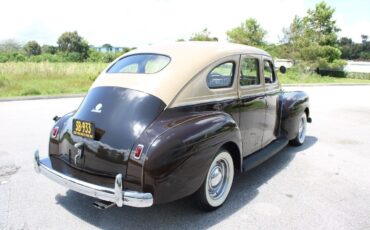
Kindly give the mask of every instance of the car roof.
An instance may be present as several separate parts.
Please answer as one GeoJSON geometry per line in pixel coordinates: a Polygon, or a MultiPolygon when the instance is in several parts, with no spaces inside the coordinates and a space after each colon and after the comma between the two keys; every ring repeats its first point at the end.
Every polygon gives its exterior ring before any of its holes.
{"type": "Polygon", "coordinates": [[[225,57],[243,54],[251,54],[262,55],[270,57],[268,53],[260,49],[253,47],[239,44],[216,42],[196,42],[181,42],[165,43],[138,48],[125,54],[117,59],[117,60],[130,55],[148,53],[167,55],[171,58],[170,63],[162,70],[157,73],[149,74],[113,73],[106,73],[112,64],[102,72],[94,83],[92,87],[109,86],[114,86],[128,88],[148,93],[159,98],[168,106],[171,102],[185,85],[194,77],[210,64],[225,57]]]}
{"type": "Polygon", "coordinates": [[[232,43],[222,42],[191,41],[187,42],[181,42],[163,43],[154,45],[150,45],[136,49],[127,54],[138,53],[160,53],[175,57],[181,55],[192,56],[194,59],[194,53],[199,53],[203,54],[198,58],[207,59],[217,57],[221,58],[227,55],[237,54],[244,53],[251,53],[264,55],[269,56],[268,53],[260,49],[250,46],[232,43]]]}

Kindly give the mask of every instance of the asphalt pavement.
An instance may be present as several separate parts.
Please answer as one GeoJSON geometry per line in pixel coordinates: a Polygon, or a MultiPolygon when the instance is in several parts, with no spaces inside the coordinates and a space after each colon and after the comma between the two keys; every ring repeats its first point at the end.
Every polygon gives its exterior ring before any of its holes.
{"type": "Polygon", "coordinates": [[[55,115],[62,115],[77,108],[83,98],[71,98],[0,102],[0,229],[209,229],[370,229],[370,86],[322,86],[318,87],[289,87],[285,90],[303,90],[309,93],[311,100],[311,114],[313,121],[308,128],[306,143],[300,147],[288,147],[266,162],[249,172],[237,175],[227,201],[223,207],[211,213],[205,213],[198,210],[194,205],[190,197],[174,202],[143,209],[127,207],[98,210],[92,206],[94,199],[69,190],[34,172],[32,159],[34,150],[39,149],[42,156],[46,156],[50,129],[55,115]]]}

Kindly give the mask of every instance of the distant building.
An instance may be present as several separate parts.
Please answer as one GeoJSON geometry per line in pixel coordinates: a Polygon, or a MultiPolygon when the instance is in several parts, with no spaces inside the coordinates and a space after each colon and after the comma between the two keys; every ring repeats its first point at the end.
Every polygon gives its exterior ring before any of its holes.
{"type": "Polygon", "coordinates": [[[346,72],[363,73],[370,73],[370,62],[360,61],[347,61],[347,65],[344,68],[344,69],[346,72]]]}
{"type": "Polygon", "coordinates": [[[124,51],[125,47],[120,47],[108,46],[104,46],[96,47],[92,46],[91,48],[96,50],[97,52],[106,53],[115,53],[124,51]]]}
{"type": "Polygon", "coordinates": [[[289,68],[293,67],[294,63],[294,60],[288,59],[275,59],[275,63],[274,64],[276,68],[281,68],[279,67],[283,66],[288,69],[289,68]]]}

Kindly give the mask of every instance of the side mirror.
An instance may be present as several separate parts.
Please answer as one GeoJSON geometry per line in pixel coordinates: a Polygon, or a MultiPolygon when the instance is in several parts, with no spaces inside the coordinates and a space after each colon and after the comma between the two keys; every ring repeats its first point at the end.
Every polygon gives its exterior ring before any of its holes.
{"type": "Polygon", "coordinates": [[[279,70],[282,74],[285,74],[286,72],[286,67],[285,66],[281,66],[280,65],[279,70]]]}
{"type": "Polygon", "coordinates": [[[53,119],[56,123],[60,118],[62,117],[60,117],[56,115],[56,116],[53,117],[53,119]]]}

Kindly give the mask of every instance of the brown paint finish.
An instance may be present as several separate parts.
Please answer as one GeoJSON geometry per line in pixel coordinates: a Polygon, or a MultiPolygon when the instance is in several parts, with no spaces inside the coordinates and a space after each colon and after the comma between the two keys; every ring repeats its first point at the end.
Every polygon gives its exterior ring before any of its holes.
{"type": "MultiPolygon", "coordinates": [[[[50,139],[50,154],[56,170],[63,172],[73,169],[75,177],[82,178],[84,174],[93,175],[97,183],[103,183],[108,178],[113,179],[113,175],[108,173],[112,168],[111,162],[119,167],[116,173],[122,172],[124,176],[124,188],[137,191],[151,192],[154,196],[155,203],[163,203],[175,200],[193,193],[197,190],[203,181],[208,168],[215,154],[225,143],[232,142],[240,151],[240,163],[244,155],[249,155],[258,148],[251,150],[243,149],[243,145],[248,146],[253,140],[250,133],[256,123],[259,128],[259,132],[263,132],[266,125],[263,119],[258,124],[257,120],[265,117],[265,103],[264,94],[229,100],[168,109],[162,112],[145,130],[135,142],[129,152],[120,157],[128,156],[126,161],[121,158],[115,158],[107,159],[98,152],[92,153],[89,146],[85,151],[95,157],[90,160],[96,160],[96,164],[101,164],[92,170],[82,168],[71,161],[77,152],[72,145],[78,141],[68,132],[72,113],[58,121],[57,125],[64,124],[61,128],[62,137],[58,140],[50,139]],[[138,144],[144,144],[144,151],[142,156],[139,160],[133,157],[134,147],[138,144]],[[71,157],[64,153],[70,148],[71,157]]],[[[278,130],[280,126],[274,126],[274,134],[287,133],[290,138],[295,135],[293,131],[297,128],[293,125],[303,111],[303,109],[308,107],[308,96],[302,92],[280,94],[279,100],[283,101],[282,132],[278,130]]]]}
{"type": "MultiPolygon", "coordinates": [[[[54,126],[59,126],[59,135],[55,138],[50,138],[49,149],[50,161],[44,163],[58,171],[69,176],[103,186],[112,186],[115,176],[119,173],[123,175],[123,189],[153,194],[155,204],[170,202],[192,194],[201,186],[215,154],[222,148],[230,148],[237,169],[242,171],[243,158],[253,156],[270,143],[280,138],[293,139],[297,134],[298,119],[309,107],[308,95],[303,92],[282,92],[279,83],[268,84],[264,81],[262,60],[271,57],[256,53],[248,55],[260,60],[259,70],[260,84],[251,86],[239,86],[240,75],[239,60],[242,54],[234,54],[213,61],[206,69],[230,58],[236,65],[233,85],[227,90],[218,89],[203,103],[192,103],[187,105],[172,107],[154,95],[137,90],[116,86],[103,86],[95,85],[89,92],[77,111],[68,114],[59,119],[54,126]],[[77,136],[72,133],[73,118],[94,123],[96,130],[94,139],[77,136]],[[143,144],[143,151],[139,160],[134,157],[135,147],[143,144]],[[82,143],[81,147],[74,146],[82,143]]],[[[192,83],[205,84],[202,80],[208,75],[205,71],[192,83]]]]}
{"type": "Polygon", "coordinates": [[[157,204],[170,201],[192,194],[199,188],[205,177],[209,166],[217,151],[223,144],[233,140],[237,144],[241,139],[239,130],[235,122],[230,115],[222,112],[205,112],[199,116],[182,123],[170,129],[163,133],[155,139],[153,144],[146,153],[146,161],[144,167],[144,190],[153,193],[157,204]]]}
{"type": "Polygon", "coordinates": [[[243,157],[245,157],[260,149],[262,144],[262,140],[266,123],[265,125],[266,101],[264,93],[255,95],[251,94],[242,96],[239,104],[240,106],[239,110],[240,112],[240,121],[239,125],[241,133],[242,138],[243,150],[243,157]]]}

